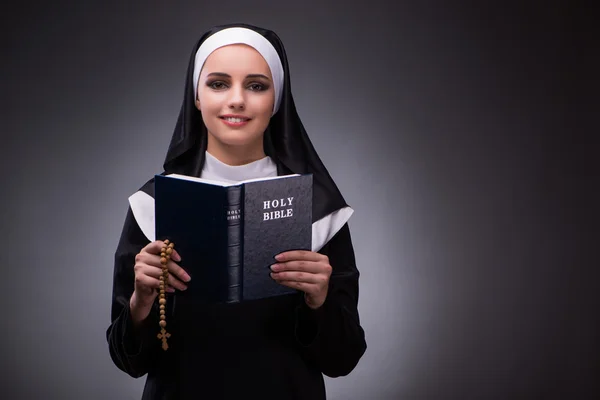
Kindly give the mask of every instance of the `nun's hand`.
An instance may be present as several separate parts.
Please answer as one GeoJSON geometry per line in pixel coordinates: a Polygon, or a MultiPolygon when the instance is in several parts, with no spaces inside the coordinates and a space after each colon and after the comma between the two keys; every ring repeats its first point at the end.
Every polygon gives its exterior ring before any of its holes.
{"type": "Polygon", "coordinates": [[[322,306],[327,296],[330,277],[332,272],[332,268],[326,255],[310,251],[296,250],[298,251],[290,251],[279,254],[274,258],[278,261],[270,267],[272,271],[271,275],[274,280],[283,285],[305,292],[305,302],[311,309],[316,309],[322,306]]]}
{"type": "MultiPolygon", "coordinates": [[[[146,246],[135,256],[134,275],[134,291],[130,301],[130,306],[133,322],[137,323],[145,319],[151,310],[154,301],[158,294],[162,272],[162,265],[160,261],[161,248],[165,245],[163,241],[153,241],[146,246]]],[[[184,282],[189,282],[190,278],[188,274],[176,263],[182,260],[178,253],[174,249],[171,259],[167,264],[169,274],[165,291],[174,293],[174,289],[185,290],[187,287],[184,282]]]]}

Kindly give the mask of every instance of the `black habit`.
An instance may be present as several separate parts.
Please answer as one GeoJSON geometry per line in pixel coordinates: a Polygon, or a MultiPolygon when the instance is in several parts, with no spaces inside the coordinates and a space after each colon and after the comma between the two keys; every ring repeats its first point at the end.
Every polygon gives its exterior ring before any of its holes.
{"type": "MultiPolygon", "coordinates": [[[[142,400],[187,399],[229,399],[252,398],[286,400],[325,400],[324,375],[331,377],[347,375],[353,370],[366,350],[365,334],[360,324],[357,307],[359,276],[348,224],[344,225],[318,252],[327,255],[333,270],[326,302],[317,310],[312,310],[305,303],[302,293],[237,304],[216,305],[194,310],[178,307],[174,295],[167,295],[168,331],[172,334],[167,352],[163,350],[159,339],[158,304],[138,329],[134,329],[129,308],[129,301],[134,289],[134,275],[135,255],[150,242],[136,221],[130,205],[115,255],[111,323],[106,332],[111,358],[117,367],[133,377],[147,376],[142,400]]],[[[270,31],[242,24],[235,24],[260,32],[275,46],[284,66],[285,80],[280,109],[273,117],[265,136],[265,152],[276,162],[279,175],[290,173],[312,173],[314,178],[313,217],[316,221],[345,206],[345,202],[314,150],[297,115],[290,90],[287,60],[280,39],[270,31]]],[[[175,172],[200,177],[206,146],[206,129],[194,105],[191,74],[195,51],[210,34],[227,26],[213,28],[198,41],[190,59],[183,105],[165,162],[163,174],[175,172]]],[[[139,190],[153,197],[153,178],[139,190]]]]}

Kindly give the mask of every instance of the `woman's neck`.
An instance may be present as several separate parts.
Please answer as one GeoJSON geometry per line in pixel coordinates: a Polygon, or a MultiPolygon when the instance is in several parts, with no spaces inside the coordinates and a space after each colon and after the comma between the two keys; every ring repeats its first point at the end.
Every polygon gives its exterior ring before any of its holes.
{"type": "Polygon", "coordinates": [[[251,163],[266,157],[262,143],[260,143],[260,146],[255,146],[251,148],[238,146],[230,146],[220,143],[218,145],[209,139],[206,151],[223,163],[232,166],[239,166],[251,163]]]}

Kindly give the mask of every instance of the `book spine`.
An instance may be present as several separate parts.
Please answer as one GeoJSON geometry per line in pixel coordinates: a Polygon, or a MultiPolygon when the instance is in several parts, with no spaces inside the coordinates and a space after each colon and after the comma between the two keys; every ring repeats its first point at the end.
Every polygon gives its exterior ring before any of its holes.
{"type": "Polygon", "coordinates": [[[242,186],[234,186],[228,188],[227,224],[228,248],[227,266],[228,278],[228,289],[227,302],[238,302],[242,301],[243,278],[242,274],[243,270],[242,262],[243,214],[242,186]]]}

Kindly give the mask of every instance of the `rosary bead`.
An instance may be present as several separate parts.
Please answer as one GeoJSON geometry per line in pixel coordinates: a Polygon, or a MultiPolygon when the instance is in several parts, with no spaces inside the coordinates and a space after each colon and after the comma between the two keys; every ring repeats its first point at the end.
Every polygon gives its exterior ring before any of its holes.
{"type": "Polygon", "coordinates": [[[167,339],[171,335],[165,331],[166,323],[166,314],[165,282],[169,275],[169,272],[166,265],[170,259],[174,248],[174,243],[172,243],[168,240],[165,240],[160,252],[160,261],[162,265],[162,273],[160,277],[159,292],[159,297],[160,319],[159,324],[161,328],[161,333],[157,335],[159,339],[161,339],[163,343],[162,347],[165,352],[168,348],[167,339]]]}

